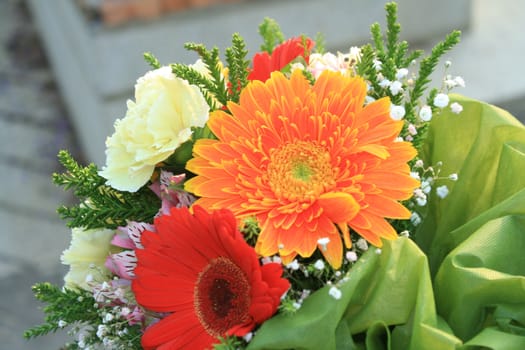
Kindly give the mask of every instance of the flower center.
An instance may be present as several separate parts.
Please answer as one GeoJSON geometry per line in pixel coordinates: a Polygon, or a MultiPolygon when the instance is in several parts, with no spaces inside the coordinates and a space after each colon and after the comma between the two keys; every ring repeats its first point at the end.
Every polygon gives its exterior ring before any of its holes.
{"type": "Polygon", "coordinates": [[[330,154],[323,148],[312,142],[300,141],[286,144],[279,148],[275,149],[271,155],[267,170],[268,178],[270,186],[278,198],[284,198],[294,201],[300,200],[309,201],[315,200],[318,196],[334,186],[335,184],[330,154]]]}
{"type": "Polygon", "coordinates": [[[250,285],[244,272],[234,263],[226,257],[220,257],[210,261],[210,262],[199,275],[194,290],[194,305],[198,319],[209,334],[215,337],[224,336],[229,329],[236,325],[244,323],[249,317],[249,307],[251,302],[250,293],[250,285]]]}

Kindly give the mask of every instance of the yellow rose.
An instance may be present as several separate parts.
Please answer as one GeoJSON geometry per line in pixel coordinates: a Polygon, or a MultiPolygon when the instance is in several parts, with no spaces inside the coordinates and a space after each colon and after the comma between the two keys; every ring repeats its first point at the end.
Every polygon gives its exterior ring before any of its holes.
{"type": "Polygon", "coordinates": [[[139,79],[135,87],[135,102],[129,100],[127,104],[128,109],[125,118],[115,121],[115,133],[106,140],[106,165],[99,174],[107,179],[107,184],[116,189],[134,192],[147,183],[153,172],[156,164],[168,158],[181,144],[190,139],[192,126],[203,127],[208,119],[209,108],[199,88],[175,76],[168,66],[149,72],[139,79]]]}
{"type": "Polygon", "coordinates": [[[108,255],[112,252],[110,243],[115,233],[115,230],[104,229],[84,230],[80,228],[72,228],[72,237],[70,247],[63,252],[61,258],[61,262],[65,265],[69,265],[70,269],[64,278],[66,288],[73,289],[81,288],[87,290],[92,290],[86,282],[91,279],[100,282],[106,279],[110,275],[110,271],[104,266],[108,255]]]}

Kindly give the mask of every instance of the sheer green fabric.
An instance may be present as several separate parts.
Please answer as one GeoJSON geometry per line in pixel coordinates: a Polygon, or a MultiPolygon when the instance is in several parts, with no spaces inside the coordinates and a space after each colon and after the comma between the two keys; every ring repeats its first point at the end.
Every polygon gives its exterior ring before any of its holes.
{"type": "Polygon", "coordinates": [[[330,295],[328,286],[314,293],[293,316],[280,315],[264,323],[250,344],[249,349],[468,349],[525,349],[525,127],[507,113],[493,106],[459,96],[453,97],[465,108],[459,116],[448,111],[434,117],[422,157],[431,165],[443,161],[442,174],[459,173],[459,180],[455,182],[444,180],[434,186],[446,184],[451,191],[445,199],[431,197],[427,212],[416,234],[416,242],[405,238],[385,243],[380,254],[371,248],[352,268],[346,281],[337,286],[342,293],[338,301],[330,295]]]}

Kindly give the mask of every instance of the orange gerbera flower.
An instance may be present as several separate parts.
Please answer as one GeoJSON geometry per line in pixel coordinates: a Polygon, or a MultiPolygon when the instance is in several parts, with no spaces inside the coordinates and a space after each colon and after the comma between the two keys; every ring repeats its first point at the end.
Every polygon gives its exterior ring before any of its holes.
{"type": "Polygon", "coordinates": [[[274,72],[267,82],[252,82],[242,91],[239,104],[228,103],[232,115],[219,110],[211,114],[208,124],[219,140],[198,140],[194,149],[194,158],[188,162],[187,169],[198,175],[186,183],[187,190],[201,197],[196,203],[210,209],[225,207],[231,209],[238,218],[255,216],[261,228],[255,250],[264,257],[279,253],[286,264],[298,254],[303,257],[310,257],[318,246],[329,263],[337,269],[342,263],[343,241],[348,249],[351,245],[348,226],[377,247],[382,245],[381,238],[394,239],[398,235],[385,218],[409,218],[411,213],[397,201],[410,198],[418,182],[410,176],[408,163],[417,153],[410,143],[396,141],[404,123],[390,118],[390,100],[384,97],[363,107],[367,88],[362,78],[345,77],[336,72],[325,71],[313,85],[309,84],[300,71],[295,70],[289,80],[281,72],[274,72]]]}

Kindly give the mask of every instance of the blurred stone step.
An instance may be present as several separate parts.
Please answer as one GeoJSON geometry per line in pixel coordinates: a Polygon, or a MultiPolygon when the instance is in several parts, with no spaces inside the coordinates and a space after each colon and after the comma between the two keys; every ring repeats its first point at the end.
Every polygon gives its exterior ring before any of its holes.
{"type": "Polygon", "coordinates": [[[66,203],[69,199],[69,195],[51,182],[51,175],[35,173],[24,164],[13,164],[12,159],[9,163],[0,162],[0,173],[2,173],[3,188],[0,194],[0,207],[1,211],[9,212],[26,216],[25,220],[40,219],[54,219],[57,217],[56,210],[59,205],[66,203]]]}
{"type": "Polygon", "coordinates": [[[70,231],[63,222],[57,219],[53,220],[49,218],[35,217],[34,213],[30,211],[15,213],[3,210],[0,210],[0,218],[1,222],[9,222],[10,229],[0,235],[0,279],[8,277],[13,274],[17,273],[25,266],[33,266],[34,269],[41,272],[55,271],[60,264],[60,256],[63,250],[69,246],[70,240],[70,231]]]}
{"type": "Polygon", "coordinates": [[[0,137],[3,141],[5,146],[0,151],[0,163],[12,162],[14,166],[25,166],[29,170],[39,173],[47,174],[49,180],[52,169],[51,165],[56,161],[56,154],[53,154],[60,145],[58,140],[64,139],[65,135],[60,135],[60,131],[55,126],[54,120],[51,121],[23,118],[23,115],[9,115],[9,113],[0,110],[2,114],[2,119],[0,119],[0,137]]]}

